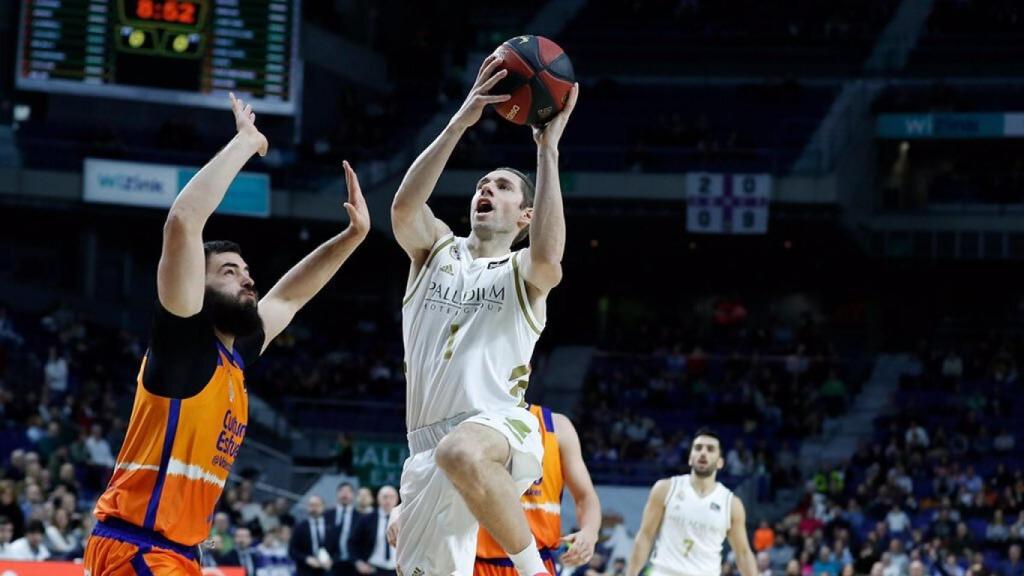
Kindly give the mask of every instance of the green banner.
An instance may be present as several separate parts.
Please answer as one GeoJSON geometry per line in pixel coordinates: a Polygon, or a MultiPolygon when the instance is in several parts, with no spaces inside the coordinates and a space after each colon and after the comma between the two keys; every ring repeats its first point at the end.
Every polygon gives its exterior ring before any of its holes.
{"type": "Polygon", "coordinates": [[[409,455],[408,444],[397,442],[363,441],[355,441],[354,446],[353,464],[361,485],[376,487],[388,484],[398,488],[404,461],[409,455]]]}

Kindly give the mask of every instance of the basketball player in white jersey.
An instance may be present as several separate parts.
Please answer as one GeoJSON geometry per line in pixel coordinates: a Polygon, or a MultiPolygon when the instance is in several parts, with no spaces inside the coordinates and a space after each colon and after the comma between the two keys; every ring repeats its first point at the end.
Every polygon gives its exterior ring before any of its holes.
{"type": "Polygon", "coordinates": [[[405,462],[401,482],[402,507],[397,548],[398,568],[404,576],[472,575],[479,521],[509,555],[521,575],[547,574],[518,498],[541,474],[542,445],[537,420],[524,407],[532,354],[545,322],[547,294],[561,281],[565,228],[558,169],[558,144],[576,100],[578,87],[572,89],[566,108],[542,129],[533,129],[538,159],[536,193],[528,177],[513,169],[502,168],[489,172],[479,179],[470,207],[472,231],[467,238],[456,237],[447,225],[435,217],[426,203],[460,137],[479,120],[486,105],[506,101],[508,96],[488,93],[507,72],[498,70],[502,60],[493,55],[484,60],[469,96],[436,140],[417,158],[404,177],[392,205],[392,222],[396,239],[412,260],[403,314],[410,458],[405,462]],[[512,245],[529,234],[529,248],[513,252],[512,245]]]}
{"type": "Polygon", "coordinates": [[[723,542],[727,537],[735,554],[737,566],[742,576],[757,576],[758,572],[755,557],[750,548],[746,527],[746,513],[742,500],[717,481],[717,473],[725,464],[718,435],[707,429],[700,429],[693,439],[689,461],[692,473],[660,480],[652,488],[627,570],[627,576],[638,576],[649,560],[651,567],[650,576],[717,576],[721,573],[723,542]]]}

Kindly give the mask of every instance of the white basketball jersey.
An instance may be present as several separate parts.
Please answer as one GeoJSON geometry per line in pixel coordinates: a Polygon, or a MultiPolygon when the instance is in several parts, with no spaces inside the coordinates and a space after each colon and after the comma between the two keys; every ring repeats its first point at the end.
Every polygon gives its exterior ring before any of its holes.
{"type": "Polygon", "coordinates": [[[731,514],[732,492],[719,483],[707,496],[699,497],[691,484],[690,475],[672,477],[670,489],[666,498],[664,515],[651,559],[655,573],[673,576],[718,576],[721,572],[723,543],[731,526],[731,514]]]}
{"type": "Polygon", "coordinates": [[[466,239],[448,235],[436,243],[403,302],[403,332],[407,389],[407,428],[412,430],[470,411],[482,411],[523,405],[530,372],[529,364],[543,325],[535,318],[527,297],[526,284],[520,273],[521,251],[494,258],[473,258],[466,246],[466,239]]]}

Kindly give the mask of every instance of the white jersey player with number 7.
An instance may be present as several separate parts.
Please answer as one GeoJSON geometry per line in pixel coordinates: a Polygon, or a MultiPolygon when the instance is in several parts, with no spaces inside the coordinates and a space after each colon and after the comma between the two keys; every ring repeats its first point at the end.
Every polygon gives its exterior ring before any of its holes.
{"type": "Polygon", "coordinates": [[[758,576],[756,558],[750,548],[746,527],[746,513],[742,500],[717,481],[717,474],[724,464],[719,436],[709,429],[700,429],[693,438],[689,460],[691,474],[659,480],[651,490],[627,569],[626,576],[638,576],[649,560],[651,567],[649,576],[717,576],[721,573],[723,543],[727,538],[735,554],[737,566],[742,576],[758,576]]]}
{"type": "Polygon", "coordinates": [[[411,259],[411,271],[403,307],[403,332],[407,386],[407,421],[410,455],[404,466],[401,481],[401,516],[396,548],[399,573],[404,576],[471,575],[474,568],[477,529],[481,523],[509,555],[521,575],[547,574],[520,504],[520,495],[541,475],[543,450],[537,419],[524,408],[531,356],[545,322],[547,294],[561,282],[565,226],[558,170],[558,144],[576,100],[578,87],[573,87],[565,109],[542,128],[533,128],[538,157],[536,190],[526,174],[504,167],[485,174],[477,183],[470,208],[472,230],[468,237],[456,237],[447,225],[435,217],[427,202],[458,140],[479,119],[486,105],[506,101],[508,96],[488,93],[508,72],[499,69],[503,60],[493,55],[484,60],[469,96],[437,139],[417,158],[404,177],[392,205],[392,224],[397,241],[411,259]],[[513,252],[512,246],[529,235],[529,248],[513,252]]]}

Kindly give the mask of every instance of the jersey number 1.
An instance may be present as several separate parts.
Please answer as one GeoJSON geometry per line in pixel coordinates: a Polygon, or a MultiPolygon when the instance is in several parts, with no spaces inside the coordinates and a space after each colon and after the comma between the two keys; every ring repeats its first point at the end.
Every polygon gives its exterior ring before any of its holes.
{"type": "Polygon", "coordinates": [[[452,357],[455,338],[460,326],[461,325],[452,323],[450,327],[450,334],[448,338],[445,350],[443,356],[445,360],[450,360],[452,357]]]}

